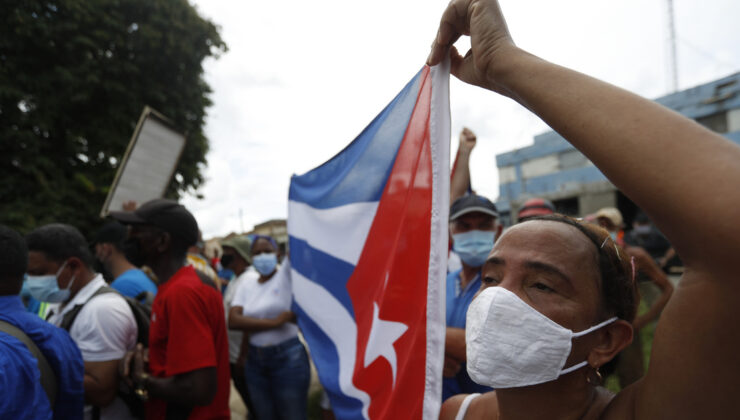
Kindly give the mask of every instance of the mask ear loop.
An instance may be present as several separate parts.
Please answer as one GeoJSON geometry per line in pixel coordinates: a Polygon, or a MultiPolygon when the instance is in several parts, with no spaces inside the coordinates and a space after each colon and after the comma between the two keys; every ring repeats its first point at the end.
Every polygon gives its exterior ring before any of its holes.
{"type": "MultiPolygon", "coordinates": [[[[572,338],[576,338],[588,334],[605,326],[619,319],[615,316],[585,330],[576,333],[572,333],[572,338]]],[[[560,372],[560,376],[574,371],[583,367],[588,364],[587,360],[579,363],[568,368],[562,369],[560,372]]]]}
{"type": "Polygon", "coordinates": [[[65,261],[62,265],[58,270],[54,276],[58,278],[61,273],[67,265],[68,260],[65,260],[65,261]]]}

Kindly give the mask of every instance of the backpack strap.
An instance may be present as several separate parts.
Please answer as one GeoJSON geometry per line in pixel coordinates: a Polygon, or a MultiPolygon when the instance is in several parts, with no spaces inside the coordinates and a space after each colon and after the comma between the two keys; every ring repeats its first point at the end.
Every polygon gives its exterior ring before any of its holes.
{"type": "Polygon", "coordinates": [[[50,404],[50,409],[54,409],[57,391],[57,379],[55,374],[44,355],[32,340],[23,331],[6,321],[0,320],[0,331],[8,334],[16,338],[25,345],[36,360],[41,374],[40,382],[46,394],[50,404]]]}
{"type": "Polygon", "coordinates": [[[60,327],[70,332],[71,327],[82,308],[91,300],[97,296],[102,294],[111,293],[117,293],[115,290],[107,286],[101,287],[92,294],[88,300],[80,304],[75,305],[72,309],[65,314],[61,322],[60,327]]]}
{"type": "MultiPolygon", "coordinates": [[[[108,286],[103,286],[94,292],[85,302],[76,305],[69,311],[65,314],[60,325],[60,327],[68,331],[69,332],[77,316],[84,306],[87,303],[97,296],[108,293],[118,293],[116,290],[108,286]]],[[[92,406],[92,420],[99,420],[101,415],[101,408],[98,406],[92,406]]]]}

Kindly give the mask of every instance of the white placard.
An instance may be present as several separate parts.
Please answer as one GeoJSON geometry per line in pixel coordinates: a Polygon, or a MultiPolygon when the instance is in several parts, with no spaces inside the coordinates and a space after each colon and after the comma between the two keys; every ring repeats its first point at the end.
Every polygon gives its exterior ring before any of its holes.
{"type": "Polygon", "coordinates": [[[141,204],[152,199],[163,197],[175,171],[185,145],[185,136],[171,128],[167,119],[148,107],[145,108],[120,165],[101,212],[101,217],[107,216],[110,211],[122,210],[123,203],[131,200],[141,204]]]}

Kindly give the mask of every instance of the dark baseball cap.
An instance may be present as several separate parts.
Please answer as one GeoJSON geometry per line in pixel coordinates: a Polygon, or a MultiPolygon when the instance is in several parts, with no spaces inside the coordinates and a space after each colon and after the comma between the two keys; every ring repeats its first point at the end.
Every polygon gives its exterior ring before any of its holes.
{"type": "Polygon", "coordinates": [[[182,205],[172,200],[166,199],[154,199],[143,204],[133,212],[121,211],[114,211],[110,212],[110,216],[124,224],[143,224],[155,226],[181,239],[186,246],[192,246],[199,240],[199,230],[197,222],[192,214],[182,205]]]}
{"type": "Polygon", "coordinates": [[[117,221],[110,221],[103,226],[97,231],[93,240],[92,245],[107,243],[117,244],[115,245],[121,244],[127,235],[127,230],[126,226],[117,221]]]}
{"type": "Polygon", "coordinates": [[[452,221],[463,215],[474,212],[478,212],[486,214],[496,218],[500,216],[495,205],[495,204],[485,197],[474,194],[469,194],[455,200],[451,206],[449,219],[452,221]]]}

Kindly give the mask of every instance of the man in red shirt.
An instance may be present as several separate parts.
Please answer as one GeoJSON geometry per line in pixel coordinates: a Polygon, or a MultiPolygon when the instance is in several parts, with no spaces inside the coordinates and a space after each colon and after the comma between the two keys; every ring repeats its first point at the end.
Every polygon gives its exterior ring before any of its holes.
{"type": "Polygon", "coordinates": [[[121,363],[121,373],[136,390],[137,395],[147,400],[146,415],[148,419],[182,418],[193,419],[227,419],[231,417],[228,405],[230,388],[228,343],[220,293],[191,267],[185,265],[187,249],[198,240],[198,228],[196,220],[184,207],[171,200],[158,199],[147,202],[133,212],[111,212],[112,217],[130,226],[124,247],[128,260],[138,266],[147,265],[156,275],[158,282],[158,292],[152,307],[148,354],[140,344],[135,352],[128,354],[121,363]]]}

